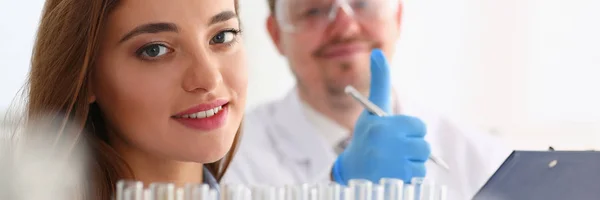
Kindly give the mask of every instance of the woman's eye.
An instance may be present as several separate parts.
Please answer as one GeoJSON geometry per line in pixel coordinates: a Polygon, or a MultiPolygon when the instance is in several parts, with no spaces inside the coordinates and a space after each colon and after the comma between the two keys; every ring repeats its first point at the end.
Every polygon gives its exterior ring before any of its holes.
{"type": "Polygon", "coordinates": [[[210,42],[212,44],[220,44],[229,43],[233,41],[238,33],[240,32],[236,30],[229,30],[227,31],[223,31],[219,33],[212,38],[210,42]]]}
{"type": "Polygon", "coordinates": [[[148,45],[140,50],[139,53],[141,56],[149,58],[155,58],[163,55],[167,53],[169,53],[169,48],[164,45],[160,44],[150,44],[152,45],[148,45]]]}

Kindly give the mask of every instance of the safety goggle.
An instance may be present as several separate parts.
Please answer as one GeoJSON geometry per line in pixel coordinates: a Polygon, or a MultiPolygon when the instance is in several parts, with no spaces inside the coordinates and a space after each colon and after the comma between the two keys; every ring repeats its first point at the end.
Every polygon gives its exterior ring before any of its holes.
{"type": "Polygon", "coordinates": [[[339,12],[343,12],[361,23],[367,23],[370,21],[393,16],[397,12],[399,5],[399,0],[277,0],[274,14],[278,23],[283,30],[289,32],[295,32],[309,29],[314,30],[321,29],[327,26],[337,18],[339,12]]]}

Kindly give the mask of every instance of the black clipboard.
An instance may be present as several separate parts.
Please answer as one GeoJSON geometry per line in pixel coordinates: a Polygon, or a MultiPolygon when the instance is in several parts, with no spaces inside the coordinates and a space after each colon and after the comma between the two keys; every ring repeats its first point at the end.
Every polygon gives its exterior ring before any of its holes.
{"type": "Polygon", "coordinates": [[[513,151],[511,154],[473,198],[473,200],[600,200],[600,152],[594,151],[554,151],[513,151]]]}

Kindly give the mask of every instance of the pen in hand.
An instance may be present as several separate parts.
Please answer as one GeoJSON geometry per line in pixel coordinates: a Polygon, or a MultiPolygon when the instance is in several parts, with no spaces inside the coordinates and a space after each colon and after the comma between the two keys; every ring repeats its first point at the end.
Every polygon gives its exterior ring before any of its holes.
{"type": "MultiPolygon", "coordinates": [[[[370,101],[356,90],[354,87],[350,86],[346,86],[345,91],[346,93],[352,97],[357,101],[366,109],[370,112],[378,116],[389,116],[386,112],[370,101]]],[[[441,159],[433,155],[430,155],[429,158],[432,162],[445,169],[445,170],[449,170],[449,166],[441,159]]]]}

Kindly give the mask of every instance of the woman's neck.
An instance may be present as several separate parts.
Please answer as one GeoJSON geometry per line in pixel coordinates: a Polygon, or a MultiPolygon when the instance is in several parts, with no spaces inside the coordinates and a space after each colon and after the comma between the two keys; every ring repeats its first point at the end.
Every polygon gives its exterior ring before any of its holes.
{"type": "Polygon", "coordinates": [[[138,158],[134,159],[130,159],[124,158],[132,170],[136,180],[142,181],[146,185],[155,182],[169,182],[174,184],[179,187],[183,187],[187,183],[202,183],[203,171],[202,164],[198,163],[189,162],[167,161],[162,161],[142,160],[138,158]]]}
{"type": "Polygon", "coordinates": [[[124,177],[127,178],[134,179],[138,181],[142,181],[145,185],[155,182],[165,182],[174,183],[176,186],[181,187],[188,183],[201,183],[203,176],[203,165],[200,163],[175,161],[158,157],[149,153],[135,149],[129,148],[124,143],[114,142],[113,146],[119,154],[120,154],[131,169],[133,173],[133,177],[124,177]]]}

